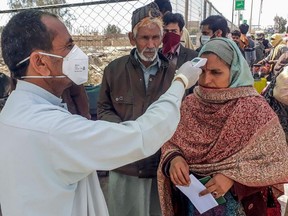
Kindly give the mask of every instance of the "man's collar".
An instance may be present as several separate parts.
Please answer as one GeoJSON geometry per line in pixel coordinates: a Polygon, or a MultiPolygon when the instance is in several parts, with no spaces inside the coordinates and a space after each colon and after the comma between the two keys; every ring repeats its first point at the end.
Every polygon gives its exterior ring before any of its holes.
{"type": "Polygon", "coordinates": [[[51,103],[55,105],[56,105],[60,106],[62,102],[62,99],[56,96],[50,92],[46,90],[40,86],[37,85],[23,80],[17,80],[16,90],[19,90],[28,92],[32,92],[32,93],[37,95],[45,99],[51,103]]]}
{"type": "MultiPolygon", "coordinates": [[[[156,65],[158,62],[158,67],[162,66],[161,65],[161,61],[159,57],[158,53],[158,51],[155,59],[147,68],[149,68],[156,65]]],[[[146,68],[146,66],[142,63],[140,57],[139,57],[137,48],[136,48],[134,53],[134,57],[138,63],[139,62],[142,66],[142,67],[146,68]]]]}
{"type": "Polygon", "coordinates": [[[174,53],[175,55],[179,56],[181,44],[180,42],[177,48],[176,48],[174,53]]]}
{"type": "MultiPolygon", "coordinates": [[[[168,52],[165,56],[167,59],[168,57],[169,56],[177,56],[178,57],[180,53],[180,49],[182,45],[181,44],[180,42],[178,45],[179,46],[175,46],[174,51],[175,52],[168,52]]],[[[163,52],[162,54],[164,55],[163,52]]],[[[161,51],[162,53],[162,50],[161,51]]]]}

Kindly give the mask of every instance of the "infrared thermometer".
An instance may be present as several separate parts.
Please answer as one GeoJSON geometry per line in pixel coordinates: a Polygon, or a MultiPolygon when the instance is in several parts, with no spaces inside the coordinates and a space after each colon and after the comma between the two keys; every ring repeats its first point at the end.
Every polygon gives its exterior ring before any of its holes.
{"type": "Polygon", "coordinates": [[[195,58],[191,60],[193,67],[195,67],[199,68],[205,65],[207,61],[207,59],[206,58],[196,57],[195,58]]]}

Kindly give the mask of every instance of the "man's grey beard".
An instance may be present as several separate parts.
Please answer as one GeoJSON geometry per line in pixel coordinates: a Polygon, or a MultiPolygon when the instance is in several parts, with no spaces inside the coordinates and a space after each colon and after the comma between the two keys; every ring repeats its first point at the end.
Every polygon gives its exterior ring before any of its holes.
{"type": "Polygon", "coordinates": [[[158,48],[154,48],[150,49],[148,48],[144,48],[146,49],[143,49],[141,53],[138,51],[138,50],[137,48],[137,52],[141,60],[147,62],[152,62],[156,59],[158,51],[158,48]],[[152,51],[156,53],[151,57],[148,57],[144,56],[144,52],[146,51],[152,51]]]}

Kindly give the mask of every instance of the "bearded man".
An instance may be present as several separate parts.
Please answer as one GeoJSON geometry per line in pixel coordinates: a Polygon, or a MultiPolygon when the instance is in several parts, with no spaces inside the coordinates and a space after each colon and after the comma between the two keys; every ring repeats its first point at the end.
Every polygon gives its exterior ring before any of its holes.
{"type": "MultiPolygon", "coordinates": [[[[132,19],[132,30],[129,34],[130,44],[137,47],[132,49],[130,55],[121,57],[113,61],[105,68],[98,101],[97,110],[97,115],[98,119],[119,123],[128,120],[134,120],[145,112],[149,105],[158,99],[170,86],[174,76],[175,70],[173,66],[169,65],[168,61],[158,50],[161,44],[163,35],[163,25],[160,12],[156,4],[153,2],[148,5],[137,9],[133,12],[132,19]]],[[[140,216],[161,215],[160,207],[157,188],[156,173],[160,157],[160,150],[157,153],[150,157],[119,168],[109,172],[108,195],[108,208],[111,216],[140,216]]]]}

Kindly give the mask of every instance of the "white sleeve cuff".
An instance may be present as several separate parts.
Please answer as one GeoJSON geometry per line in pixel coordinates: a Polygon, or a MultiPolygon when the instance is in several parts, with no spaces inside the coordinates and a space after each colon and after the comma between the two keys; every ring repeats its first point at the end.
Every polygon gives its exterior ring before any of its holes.
{"type": "Polygon", "coordinates": [[[177,74],[174,78],[173,81],[175,81],[175,79],[180,78],[183,82],[185,86],[185,90],[187,87],[189,82],[186,76],[180,73],[181,74],[177,74]]]}

